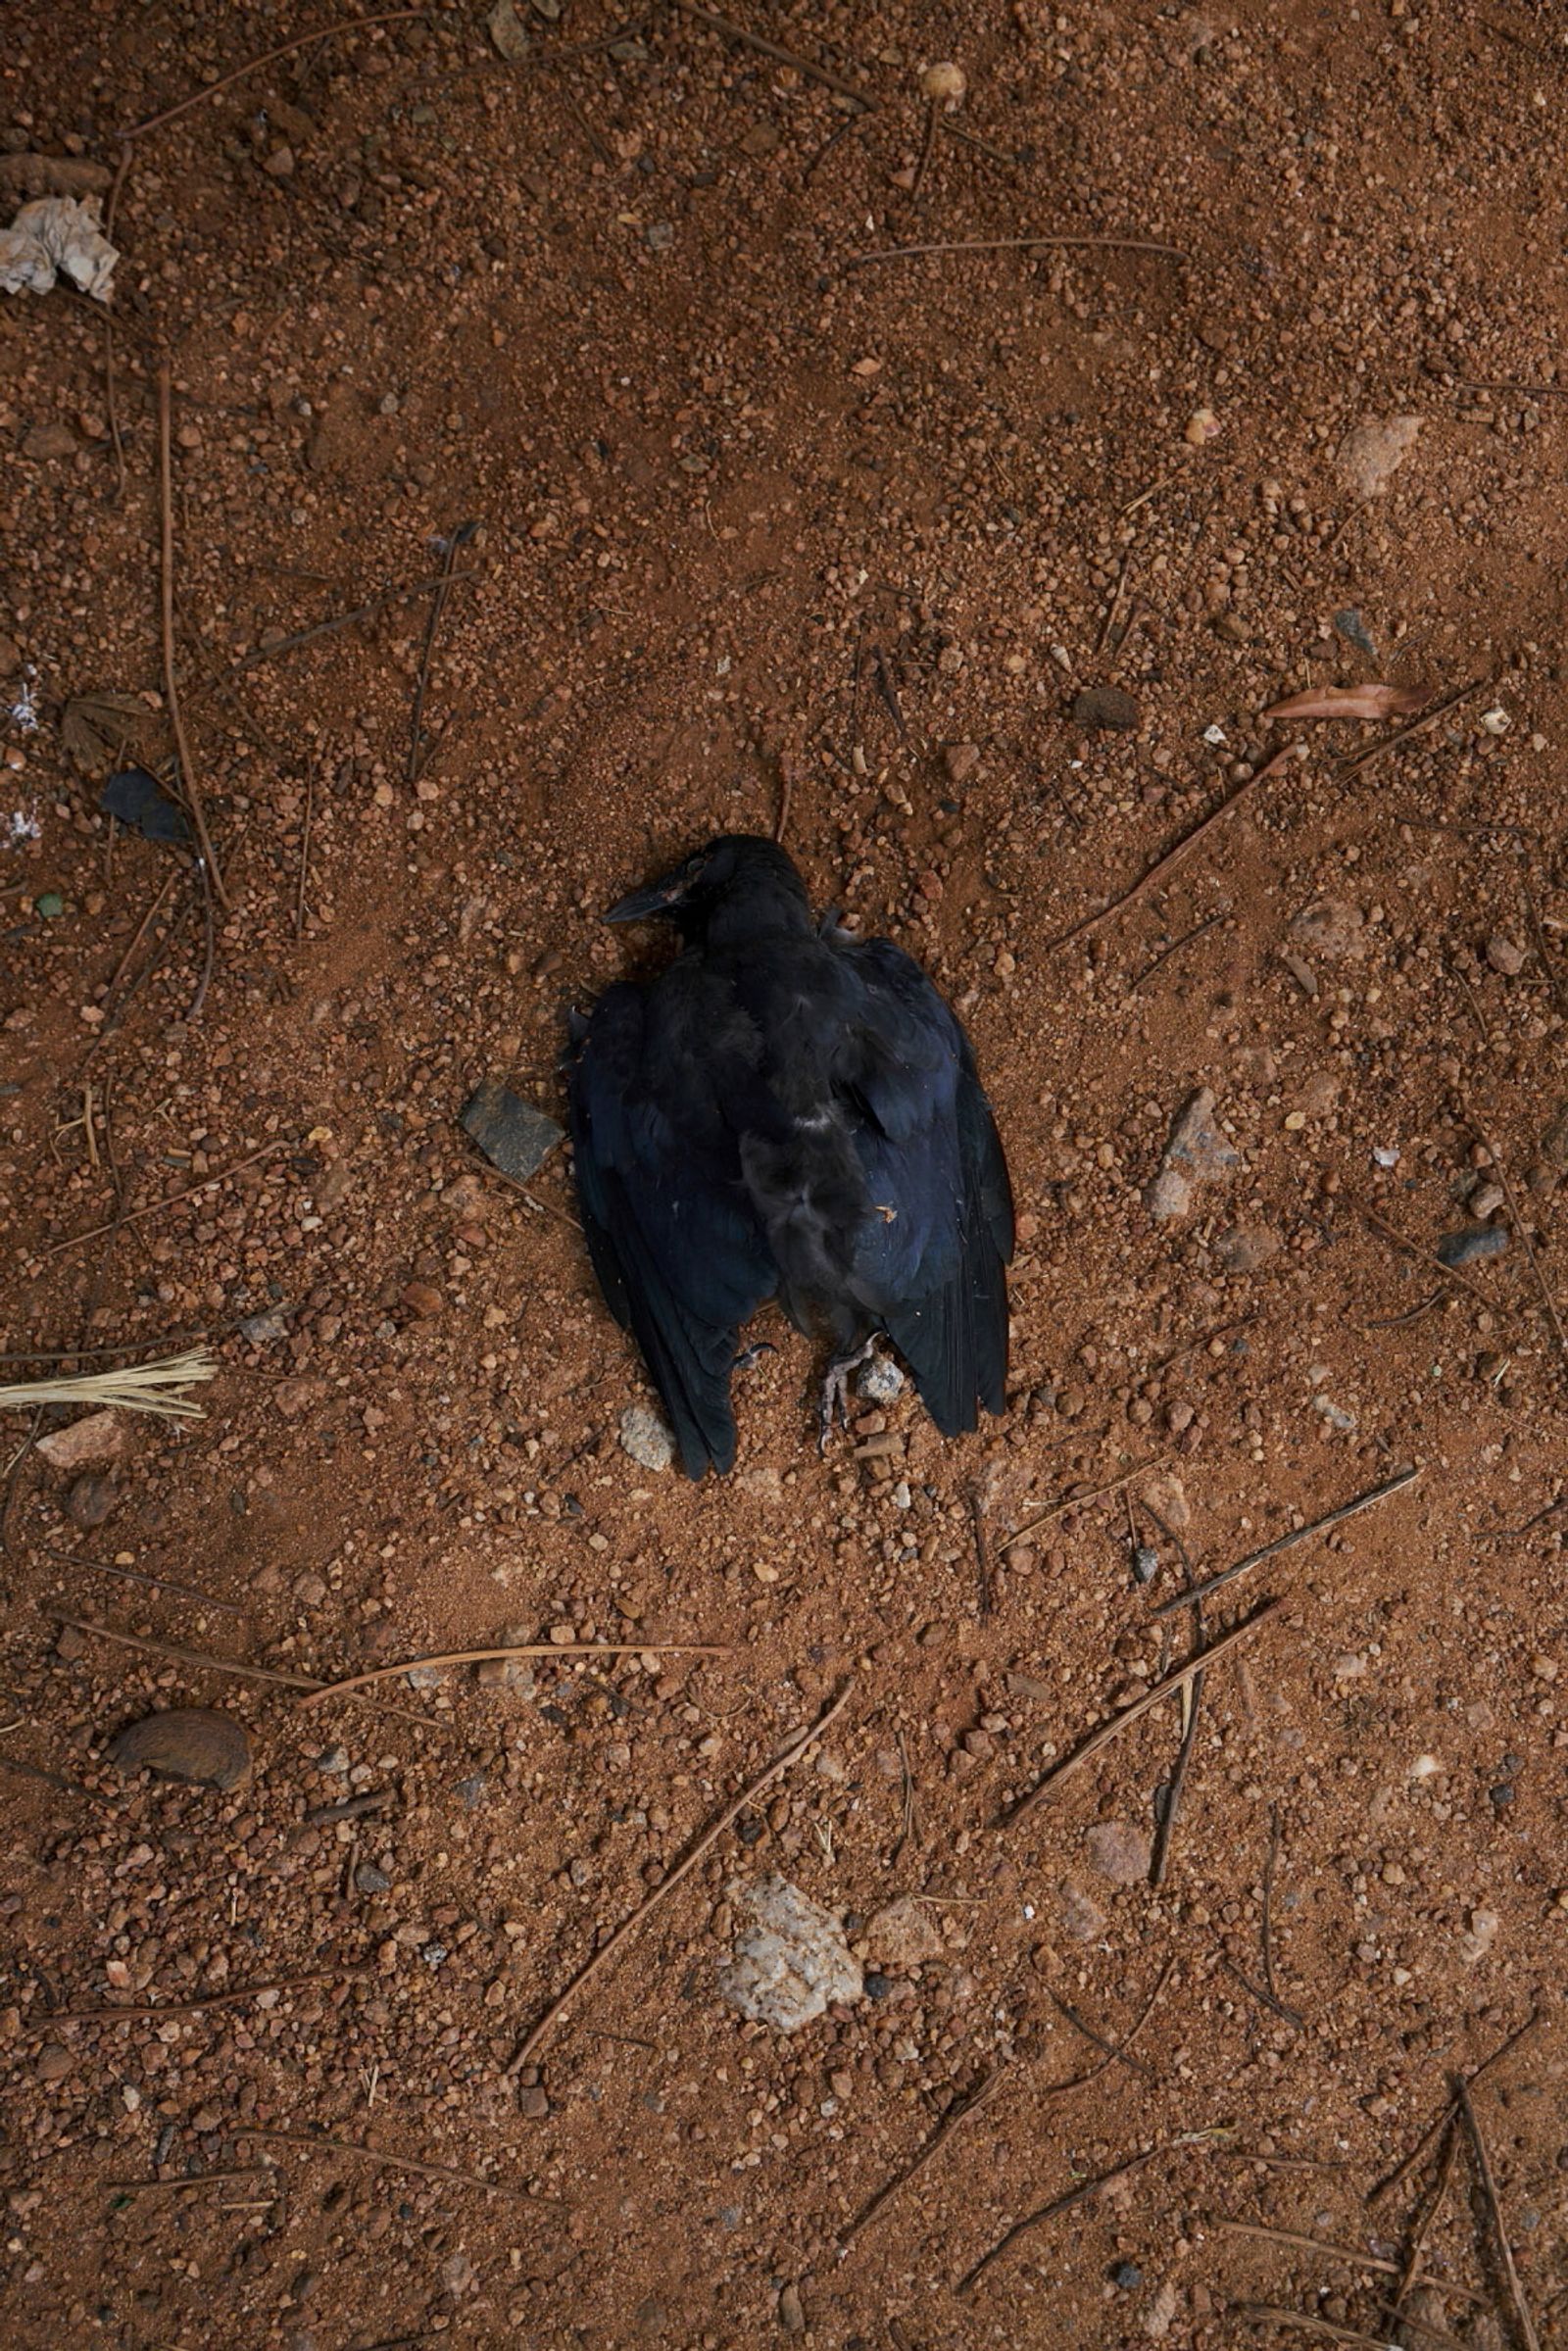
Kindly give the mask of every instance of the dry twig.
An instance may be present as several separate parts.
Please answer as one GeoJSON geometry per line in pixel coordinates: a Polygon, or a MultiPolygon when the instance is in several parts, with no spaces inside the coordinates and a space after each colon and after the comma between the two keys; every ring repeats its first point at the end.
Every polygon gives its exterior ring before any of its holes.
{"type": "Polygon", "coordinates": [[[1252,776],[1241,784],[1118,897],[1045,943],[1044,952],[1051,952],[1087,935],[1139,901],[1216,825],[1260,784],[1277,772],[1298,747],[1292,743],[1273,756],[1252,776]]]}
{"type": "Polygon", "coordinates": [[[1540,2351],[1540,2340],[1520,2279],[1505,2226],[1489,2150],[1466,2078],[1457,2076],[1454,2082],[1454,2101],[1471,2140],[1482,2192],[1498,2248],[1510,2297],[1527,2351],[1540,2351]]]}
{"type": "Polygon", "coordinates": [[[1089,2200],[1101,2189],[1143,2165],[1165,2149],[1158,2143],[1072,2188],[1017,2222],[954,2286],[955,2293],[967,2298],[987,2270],[1028,2231],[1089,2200]]]}
{"type": "Polygon", "coordinates": [[[173,523],[172,441],[172,380],[171,364],[166,359],[158,372],[160,451],[161,570],[161,614],[163,661],[168,711],[176,751],[179,789],[192,819],[205,877],[204,885],[227,912],[230,903],[208,830],[203,796],[190,751],[179,700],[175,658],[173,523]]]}
{"type": "Polygon", "coordinates": [[[115,2023],[198,2014],[208,2010],[241,2004],[270,1992],[285,1991],[326,1981],[359,1980],[366,1972],[356,1967],[318,1969],[280,1979],[176,2002],[132,2004],[49,2013],[24,2019],[24,2029],[36,2030],[69,2024],[115,2023]]]}
{"type": "Polygon", "coordinates": [[[1145,1473],[1159,1466],[1169,1458],[1168,1453],[1157,1453],[1126,1472],[1092,1489],[1060,1497],[1008,1536],[1009,1543],[1020,1543],[1044,1525],[1072,1510],[1128,1488],[1145,1473]]]}
{"type": "Polygon", "coordinates": [[[731,1653],[729,1644],[661,1643],[630,1641],[619,1643],[531,1643],[426,1654],[371,1670],[327,1685],[313,1685],[313,1694],[301,1702],[301,1711],[308,1711],[327,1700],[408,1673],[418,1667],[442,1667],[519,1658],[617,1657],[631,1654],[722,1655],[731,1653]]]}
{"type": "MultiPolygon", "coordinates": [[[[1432,2142],[1454,2123],[1459,2111],[1456,2099],[1449,2098],[1404,2158],[1367,2192],[1365,2203],[1370,2206],[1402,2183],[1415,2168],[1432,2142]]],[[[1496,2049],[1463,2078],[1471,2089],[1531,2034],[1544,2022],[1541,2012],[1532,2013],[1496,2049]]]]}
{"type": "Polygon", "coordinates": [[[956,2102],[944,2116],[931,2139],[904,2169],[883,2186],[840,2235],[840,2246],[846,2250],[856,2237],[896,2194],[914,2180],[937,2156],[954,2132],[989,2100],[1001,2082],[1001,2074],[987,2073],[967,2098],[956,2102]]]}
{"type": "Polygon", "coordinates": [[[1421,1476],[1420,1466],[1411,1466],[1301,1528],[1291,1531],[1215,1575],[1159,1604],[1150,1614],[1153,1622],[1189,1606],[1194,1606],[1255,1566],[1273,1558],[1319,1534],[1324,1533],[1385,1499],[1421,1476]]]}
{"type": "Polygon", "coordinates": [[[357,32],[371,26],[424,17],[430,13],[427,7],[414,7],[375,15],[346,18],[315,28],[245,62],[163,111],[120,132],[122,140],[128,142],[168,123],[243,77],[297,51],[337,34],[357,32]]]}
{"type": "Polygon", "coordinates": [[[873,111],[876,102],[854,84],[800,54],[789,50],[692,0],[675,0],[675,4],[687,15],[718,33],[779,63],[789,66],[806,76],[853,100],[865,111],[873,111]]]}
{"type": "Polygon", "coordinates": [[[494,2180],[472,2172],[386,2150],[366,2146],[360,2142],[309,2131],[261,2127],[248,2123],[235,2128],[235,2139],[249,2138],[294,2145],[313,2150],[343,2154],[378,2168],[405,2171],[432,2180],[451,2180],[522,2202],[558,2202],[553,2198],[537,2197],[519,2185],[494,2180]]]}
{"type": "Polygon", "coordinates": [[[1161,256],[1185,263],[1190,257],[1180,249],[1160,243],[1111,235],[1044,234],[1014,235],[1001,238],[952,241],[874,250],[849,257],[844,266],[849,269],[909,258],[1034,248],[1125,250],[1161,256]]]}
{"type": "Polygon", "coordinates": [[[1149,1711],[1167,1700],[1269,1621],[1285,1603],[1282,1597],[1265,1600],[1253,1614],[1215,1640],[1186,1664],[1171,1673],[1094,1731],[1078,1747],[1050,1769],[1032,1791],[1019,1800],[1005,1817],[1005,1825],[1012,1826],[1029,1815],[1059,1784],[1149,1711]]]}
{"type": "Polygon", "coordinates": [[[1467,683],[1398,729],[1342,762],[1336,772],[1341,779],[1346,779],[1415,735],[1436,723],[1450,710],[1492,682],[1491,678],[1478,678],[1467,683]]]}
{"type": "Polygon", "coordinates": [[[128,1229],[163,1211],[194,1199],[275,1152],[292,1147],[292,1138],[276,1138],[240,1160],[179,1193],[162,1197],[121,1217],[109,1220],[54,1245],[39,1253],[42,1258],[47,1259],[79,1247],[117,1229],[128,1229]]]}
{"type": "Polygon", "coordinates": [[[695,1840],[668,1873],[589,1956],[530,2029],[512,2059],[509,2071],[515,2074],[533,2055],[582,1990],[652,1913],[685,1879],[742,1811],[772,1782],[786,1773],[805,1751],[826,1732],[848,1703],[856,1686],[850,1681],[826,1710],[770,1765],[758,1775],[695,1840]]]}

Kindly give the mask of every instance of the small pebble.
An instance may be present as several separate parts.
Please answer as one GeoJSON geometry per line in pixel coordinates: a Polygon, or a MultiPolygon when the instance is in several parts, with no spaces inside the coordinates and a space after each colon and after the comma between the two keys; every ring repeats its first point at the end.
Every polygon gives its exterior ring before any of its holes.
{"type": "Polygon", "coordinates": [[[1143,2282],[1143,2274],[1139,2265],[1130,2261],[1122,2261],[1113,2265],[1108,2273],[1109,2280],[1119,2290],[1130,2292],[1137,2289],[1143,2282]]]}
{"type": "Polygon", "coordinates": [[[857,1380],[857,1394],[863,1402],[879,1405],[893,1401],[904,1391],[905,1375],[900,1366],[890,1357],[876,1352],[865,1365],[857,1380]]]}
{"type": "Polygon", "coordinates": [[[658,1411],[647,1405],[633,1404],[622,1410],[619,1423],[619,1443],[624,1452],[641,1467],[656,1473],[668,1472],[674,1456],[674,1435],[658,1411]]]}
{"type": "Polygon", "coordinates": [[[1509,1245],[1506,1228],[1494,1225],[1469,1227],[1444,1236],[1439,1242],[1436,1254],[1440,1263],[1451,1270],[1460,1269],[1474,1262],[1503,1253],[1509,1245]]]}

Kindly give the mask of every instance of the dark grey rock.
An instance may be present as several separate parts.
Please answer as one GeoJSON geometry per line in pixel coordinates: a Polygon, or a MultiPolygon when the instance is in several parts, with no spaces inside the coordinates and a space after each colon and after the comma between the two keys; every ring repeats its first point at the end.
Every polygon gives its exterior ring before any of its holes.
{"type": "Polygon", "coordinates": [[[1081,726],[1095,730],[1135,731],[1142,721],[1140,708],[1133,696],[1121,689],[1112,687],[1093,687],[1081,691],[1074,699],[1071,709],[1072,719],[1081,726]]]}
{"type": "Polygon", "coordinates": [[[1451,1270],[1460,1269],[1474,1262],[1502,1253],[1508,1246],[1508,1234],[1502,1226],[1485,1225],[1466,1228],[1444,1236],[1437,1246],[1437,1255],[1440,1263],[1451,1270]]]}
{"type": "Polygon", "coordinates": [[[524,1182],[531,1178],[564,1136],[564,1128],[497,1081],[479,1087],[466,1105],[460,1122],[493,1165],[517,1182],[524,1182]]]}
{"type": "Polygon", "coordinates": [[[1377,648],[1358,610],[1354,608],[1347,608],[1333,613],[1333,624],[1337,632],[1353,647],[1370,659],[1377,659],[1377,648]]]}

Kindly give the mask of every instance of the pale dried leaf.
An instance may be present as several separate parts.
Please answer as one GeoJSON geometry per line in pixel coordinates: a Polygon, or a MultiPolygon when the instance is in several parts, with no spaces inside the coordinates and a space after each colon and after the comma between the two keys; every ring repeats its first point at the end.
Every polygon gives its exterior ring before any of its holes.
{"type": "Polygon", "coordinates": [[[1385,683],[1370,683],[1348,687],[1325,687],[1308,690],[1281,701],[1263,712],[1264,720],[1310,718],[1376,720],[1412,715],[1430,702],[1432,689],[1424,687],[1405,687],[1385,683]]]}
{"type": "Polygon", "coordinates": [[[165,717],[131,695],[95,691],[72,698],[66,703],[61,723],[61,741],[66,754],[88,773],[122,763],[130,751],[155,760],[167,742],[165,717]]]}

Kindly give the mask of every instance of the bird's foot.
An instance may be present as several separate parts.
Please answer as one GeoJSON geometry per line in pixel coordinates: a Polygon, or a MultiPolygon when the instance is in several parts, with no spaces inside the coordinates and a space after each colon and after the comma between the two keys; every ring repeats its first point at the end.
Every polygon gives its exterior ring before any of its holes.
{"type": "Polygon", "coordinates": [[[738,1353],[732,1364],[732,1373],[750,1370],[764,1353],[777,1351],[774,1343],[764,1341],[755,1343],[738,1353]]]}
{"type": "Polygon", "coordinates": [[[875,1351],[875,1339],[873,1335],[853,1354],[837,1358],[830,1364],[824,1380],[819,1414],[819,1453],[825,1455],[836,1416],[845,1427],[849,1421],[849,1382],[851,1374],[870,1359],[875,1351]]]}

